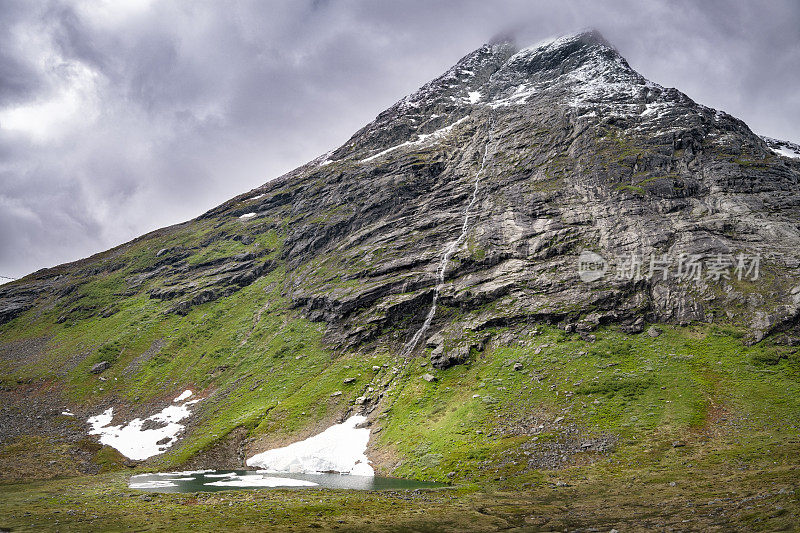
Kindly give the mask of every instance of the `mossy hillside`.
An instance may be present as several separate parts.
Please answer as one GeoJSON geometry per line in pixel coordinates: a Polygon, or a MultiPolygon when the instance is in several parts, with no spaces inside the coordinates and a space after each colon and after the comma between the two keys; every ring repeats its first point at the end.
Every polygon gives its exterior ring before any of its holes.
{"type": "Polygon", "coordinates": [[[507,427],[532,415],[546,427],[536,439],[558,438],[562,428],[552,422],[563,415],[562,425],[574,425],[587,436],[606,432],[619,436],[621,450],[643,436],[666,443],[699,435],[707,426],[719,423],[715,418],[723,410],[731,420],[741,421],[735,432],[794,431],[800,423],[797,375],[799,362],[796,356],[783,358],[773,368],[751,362],[765,347],[745,347],[740,340],[712,328],[671,329],[655,340],[645,336],[630,337],[610,330],[597,333],[598,341],[589,343],[556,330],[545,330],[531,346],[494,348],[483,353],[471,363],[435,373],[439,380],[430,384],[421,377],[431,369],[411,362],[387,396],[385,413],[380,418],[376,445],[393,448],[404,461],[395,474],[442,480],[452,471],[459,477],[486,476],[483,461],[495,466],[497,457],[517,454],[501,475],[510,476],[524,473],[525,458],[516,450],[522,440],[507,427]],[[522,362],[524,371],[513,371],[513,362],[522,362]]]}

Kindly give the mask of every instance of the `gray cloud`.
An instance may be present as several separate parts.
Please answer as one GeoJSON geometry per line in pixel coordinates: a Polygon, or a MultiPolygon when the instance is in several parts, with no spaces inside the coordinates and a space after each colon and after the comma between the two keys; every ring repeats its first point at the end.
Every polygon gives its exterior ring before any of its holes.
{"type": "Polygon", "coordinates": [[[800,6],[794,1],[755,3],[747,0],[690,2],[592,1],[371,1],[361,0],[186,2],[175,0],[52,0],[40,3],[0,0],[0,274],[15,276],[100,251],[158,227],[182,221],[262,183],[338,145],[389,105],[446,69],[460,57],[498,34],[513,34],[521,45],[589,26],[599,28],[639,72],[656,82],[678,88],[703,104],[725,110],[745,120],[758,133],[800,141],[800,6]]]}

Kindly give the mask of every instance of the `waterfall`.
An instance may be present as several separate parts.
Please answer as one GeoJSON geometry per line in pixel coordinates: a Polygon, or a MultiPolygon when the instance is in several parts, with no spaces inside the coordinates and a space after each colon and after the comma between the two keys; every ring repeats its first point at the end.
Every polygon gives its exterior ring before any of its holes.
{"type": "Polygon", "coordinates": [[[447,267],[452,256],[465,240],[468,232],[472,208],[477,201],[481,178],[484,173],[490,145],[492,138],[492,129],[493,121],[490,116],[487,138],[481,163],[475,177],[474,188],[469,202],[465,209],[463,223],[460,234],[457,239],[446,245],[437,270],[437,277],[431,306],[422,325],[405,346],[402,355],[406,356],[410,355],[430,326],[435,314],[439,295],[444,282],[447,267]]]}

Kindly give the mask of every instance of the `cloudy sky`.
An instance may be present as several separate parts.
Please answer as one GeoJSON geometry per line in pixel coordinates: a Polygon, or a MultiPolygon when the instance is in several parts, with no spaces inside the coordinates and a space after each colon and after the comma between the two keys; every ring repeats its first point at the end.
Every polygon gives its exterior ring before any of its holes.
{"type": "Polygon", "coordinates": [[[17,277],[35,270],[79,258],[126,241],[149,230],[192,218],[229,198],[261,184],[338,145],[389,105],[439,74],[465,54],[498,34],[513,34],[521,45],[587,27],[597,27],[637,70],[655,82],[680,89],[699,102],[740,116],[757,132],[800,143],[800,1],[573,1],[290,0],[282,1],[120,0],[0,0],[0,275],[17,277]]]}

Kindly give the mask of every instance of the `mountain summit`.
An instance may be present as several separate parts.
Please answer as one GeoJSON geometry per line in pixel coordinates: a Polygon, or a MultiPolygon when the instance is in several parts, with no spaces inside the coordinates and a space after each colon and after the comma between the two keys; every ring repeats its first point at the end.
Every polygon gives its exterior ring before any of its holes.
{"type": "Polygon", "coordinates": [[[100,452],[85,444],[87,428],[57,415],[32,420],[29,411],[76,413],[97,425],[136,419],[154,425],[184,390],[197,393],[179,420],[187,420],[185,433],[172,433],[155,447],[160,454],[150,462],[167,467],[176,465],[242,466],[244,458],[360,413],[384,431],[369,441],[378,472],[442,479],[489,475],[477,458],[525,451],[513,464],[521,468],[555,468],[586,449],[609,454],[618,438],[651,431],[661,421],[632,406],[674,391],[669,376],[693,375],[671,398],[670,432],[705,420],[707,404],[699,400],[726,387],[746,387],[738,380],[741,354],[754,354],[753,364],[786,359],[800,337],[800,158],[790,157],[792,145],[754,135],[744,122],[644,79],[596,31],[568,35],[522,49],[505,42],[484,45],[376,117],[342,146],[193,220],[161,230],[85,260],[41,271],[0,288],[1,437],[4,444],[31,435],[66,443],[59,449],[94,449],[69,455],[82,471],[97,471],[100,452]],[[564,449],[542,448],[526,439],[550,431],[564,449]],[[725,386],[704,387],[723,372],[732,372],[725,386]],[[564,416],[575,416],[572,433],[560,433],[564,416]],[[583,449],[577,430],[594,436],[583,449]],[[484,428],[467,438],[463,426],[484,428]]]}

